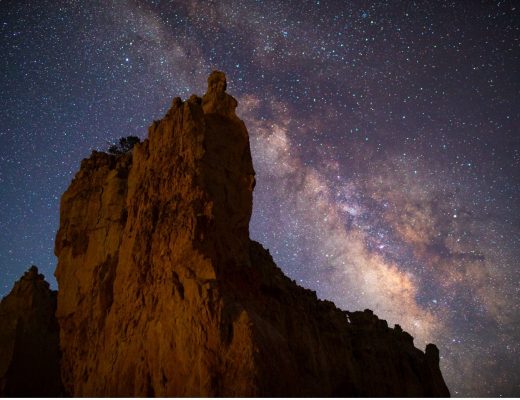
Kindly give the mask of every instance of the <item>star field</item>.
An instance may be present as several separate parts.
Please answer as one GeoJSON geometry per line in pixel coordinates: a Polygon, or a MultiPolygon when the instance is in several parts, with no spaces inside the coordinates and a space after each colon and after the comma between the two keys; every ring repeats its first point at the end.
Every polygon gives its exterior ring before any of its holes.
{"type": "Polygon", "coordinates": [[[248,127],[257,179],[250,236],[264,244],[287,275],[347,310],[371,309],[391,324],[397,323],[414,336],[416,346],[423,349],[427,342],[437,343],[441,356],[441,369],[453,396],[520,396],[520,287],[520,214],[518,204],[520,189],[520,9],[514,1],[464,2],[317,1],[281,2],[253,1],[45,1],[0,2],[0,288],[3,296],[30,264],[36,264],[55,288],[53,242],[59,223],[59,199],[91,149],[105,149],[121,136],[136,135],[144,138],[150,122],[163,116],[173,97],[205,92],[207,75],[215,68],[227,72],[228,90],[240,102],[237,111],[248,127]]]}

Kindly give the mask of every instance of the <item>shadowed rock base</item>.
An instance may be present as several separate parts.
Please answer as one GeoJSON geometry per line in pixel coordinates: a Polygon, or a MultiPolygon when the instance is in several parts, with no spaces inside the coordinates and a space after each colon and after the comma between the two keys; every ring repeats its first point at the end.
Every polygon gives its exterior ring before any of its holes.
{"type": "Polygon", "coordinates": [[[39,273],[37,268],[33,266],[15,284],[10,294],[3,298],[0,304],[0,397],[36,397],[59,396],[63,394],[60,376],[59,361],[59,328],[54,314],[56,309],[56,292],[49,289],[49,285],[39,273]]]}

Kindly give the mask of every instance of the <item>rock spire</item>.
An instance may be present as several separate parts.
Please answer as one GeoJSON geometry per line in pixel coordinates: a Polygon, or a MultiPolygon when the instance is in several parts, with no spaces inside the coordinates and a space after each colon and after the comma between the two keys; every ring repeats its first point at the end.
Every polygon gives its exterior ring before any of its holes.
{"type": "Polygon", "coordinates": [[[201,98],[193,95],[186,102],[176,97],[164,118],[150,125],[147,140],[134,146],[132,152],[116,155],[94,152],[86,159],[60,202],[60,225],[54,245],[58,263],[55,275],[59,286],[56,315],[60,327],[61,374],[66,394],[89,397],[204,396],[301,396],[450,396],[439,369],[438,348],[429,344],[424,352],[414,347],[412,337],[397,326],[391,328],[371,312],[345,312],[335,307],[333,303],[317,299],[315,292],[299,287],[276,266],[268,251],[248,237],[255,175],[252,163],[247,129],[235,113],[237,101],[226,93],[226,76],[215,70],[209,77],[207,93],[201,98]]]}

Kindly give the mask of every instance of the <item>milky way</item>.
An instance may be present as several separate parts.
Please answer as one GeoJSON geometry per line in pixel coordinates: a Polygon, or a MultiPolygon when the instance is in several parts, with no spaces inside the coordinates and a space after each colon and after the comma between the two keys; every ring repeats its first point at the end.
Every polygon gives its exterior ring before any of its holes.
{"type": "Polygon", "coordinates": [[[105,149],[120,136],[135,135],[145,137],[147,125],[163,116],[173,97],[204,93],[206,76],[214,69],[226,71],[229,92],[239,100],[238,113],[248,126],[257,178],[250,235],[264,244],[287,275],[346,310],[373,309],[378,316],[411,332],[419,348],[432,341],[441,349],[441,368],[453,396],[520,395],[519,359],[520,325],[520,212],[517,204],[520,191],[520,13],[514,1],[484,2],[379,1],[373,2],[321,1],[308,2],[220,1],[79,2],[73,1],[0,2],[1,65],[0,150],[0,294],[4,296],[27,267],[36,263],[55,287],[53,243],[59,220],[59,198],[91,149],[105,149]]]}

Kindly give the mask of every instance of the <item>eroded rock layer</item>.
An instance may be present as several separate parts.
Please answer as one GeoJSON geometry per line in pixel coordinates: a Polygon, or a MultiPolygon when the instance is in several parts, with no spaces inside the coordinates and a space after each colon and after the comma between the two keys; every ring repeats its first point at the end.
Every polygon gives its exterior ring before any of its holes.
{"type": "Polygon", "coordinates": [[[194,96],[184,102],[177,97],[163,119],[152,124],[147,139],[130,153],[118,156],[95,152],[86,160],[62,199],[60,221],[55,250],[58,260],[56,275],[59,285],[57,314],[62,352],[62,377],[67,392],[75,396],[328,396],[369,395],[402,396],[449,395],[438,366],[438,349],[430,344],[424,353],[414,347],[411,336],[398,329],[392,329],[368,311],[349,314],[338,309],[331,303],[318,300],[313,292],[299,287],[284,275],[261,245],[250,240],[248,229],[252,208],[252,193],[255,182],[247,130],[235,113],[237,101],[226,93],[226,81],[223,72],[213,72],[208,80],[208,92],[201,98],[194,96]]]}

